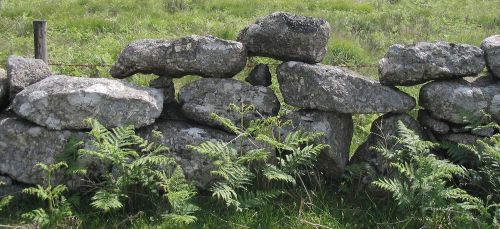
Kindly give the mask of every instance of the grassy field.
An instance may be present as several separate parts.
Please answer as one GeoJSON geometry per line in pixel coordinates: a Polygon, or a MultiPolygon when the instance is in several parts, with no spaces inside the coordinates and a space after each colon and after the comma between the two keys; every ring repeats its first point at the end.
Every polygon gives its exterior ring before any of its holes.
{"type": "MultiPolygon", "coordinates": [[[[32,21],[36,19],[48,20],[49,63],[111,65],[124,45],[136,39],[151,38],[169,39],[193,34],[212,35],[226,39],[235,39],[239,31],[260,17],[275,11],[285,11],[303,15],[325,18],[331,25],[332,29],[328,54],[323,63],[335,65],[348,65],[366,76],[377,78],[376,65],[391,44],[441,40],[478,45],[487,36],[500,33],[500,0],[319,0],[140,0],[0,0],[0,67],[4,65],[8,56],[14,54],[29,57],[33,56],[32,21]]],[[[199,221],[195,228],[318,228],[314,223],[334,228],[368,227],[391,228],[405,226],[397,223],[399,214],[393,211],[389,203],[382,209],[374,207],[381,204],[362,194],[338,192],[343,187],[334,187],[327,191],[318,192],[316,204],[305,206],[292,201],[285,200],[280,204],[267,207],[260,212],[233,213],[209,206],[199,214],[199,221]]],[[[53,72],[77,76],[109,77],[109,67],[66,67],[53,65],[53,72]]],[[[355,134],[351,151],[363,142],[376,115],[356,115],[355,120],[355,134]]],[[[87,215],[89,228],[115,226],[121,224],[112,218],[108,220],[97,219],[87,215]]],[[[130,225],[138,228],[156,224],[145,217],[137,217],[130,225]]],[[[196,76],[190,76],[175,80],[177,90],[196,76]]],[[[145,85],[151,77],[138,75],[131,80],[145,85]]],[[[280,62],[265,58],[253,58],[249,61],[276,64],[280,62]]],[[[419,86],[401,89],[416,97],[419,86]]],[[[249,73],[247,69],[236,77],[243,78],[249,73]]],[[[211,204],[201,199],[200,203],[211,204]]]]}

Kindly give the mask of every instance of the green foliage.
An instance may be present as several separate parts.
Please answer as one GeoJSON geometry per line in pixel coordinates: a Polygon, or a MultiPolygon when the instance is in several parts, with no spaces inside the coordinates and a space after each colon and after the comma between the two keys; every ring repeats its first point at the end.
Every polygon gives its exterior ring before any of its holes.
{"type": "Polygon", "coordinates": [[[465,228],[475,225],[485,226],[491,216],[488,211],[489,207],[480,199],[469,194],[464,190],[450,183],[454,177],[462,177],[466,175],[466,171],[463,167],[437,157],[431,153],[439,146],[430,142],[420,140],[418,136],[400,122],[398,140],[402,147],[398,150],[385,150],[384,155],[391,163],[394,172],[391,177],[382,178],[374,182],[376,186],[390,193],[400,206],[409,216],[407,220],[410,225],[414,224],[430,228],[443,227],[449,227],[454,228],[458,227],[465,228]]]}
{"type": "Polygon", "coordinates": [[[39,185],[33,187],[25,188],[22,192],[27,194],[32,195],[47,203],[47,210],[43,208],[39,208],[23,214],[22,216],[43,227],[69,227],[77,225],[81,222],[75,217],[74,218],[72,209],[63,194],[68,191],[67,187],[65,185],[61,184],[55,186],[52,184],[54,173],[68,166],[65,162],[60,162],[48,165],[39,162],[36,166],[43,170],[46,174],[45,181],[46,182],[45,186],[39,185]]]}
{"type": "MultiPolygon", "coordinates": [[[[1,198],[0,199],[0,210],[1,212],[4,208],[4,207],[8,206],[13,198],[13,196],[7,195],[9,196],[5,196],[1,198]]],[[[0,186],[4,185],[4,183],[2,182],[0,182],[0,186]]]]}
{"type": "Polygon", "coordinates": [[[243,105],[239,106],[231,104],[230,109],[240,113],[241,120],[238,126],[228,119],[212,113],[214,118],[238,136],[229,142],[213,141],[208,141],[196,146],[189,146],[189,148],[207,156],[213,160],[213,164],[216,168],[211,174],[222,179],[211,186],[212,196],[223,201],[228,207],[233,206],[239,211],[249,208],[263,205],[283,194],[288,186],[296,186],[298,180],[302,181],[301,177],[312,169],[320,152],[325,149],[327,145],[313,143],[323,134],[298,131],[290,132],[284,136],[274,134],[290,122],[283,122],[277,117],[263,118],[252,121],[247,128],[243,122],[243,115],[254,110],[252,105],[243,105]],[[276,158],[271,158],[271,149],[276,149],[276,158]],[[249,142],[252,146],[245,147],[249,142]],[[276,163],[271,162],[275,159],[276,163]]]}
{"type": "Polygon", "coordinates": [[[127,208],[136,208],[140,204],[147,202],[154,206],[165,211],[164,218],[167,222],[180,223],[192,223],[197,219],[192,215],[198,208],[189,202],[196,193],[193,186],[187,183],[181,167],[177,165],[175,159],[163,155],[169,149],[165,146],[148,141],[135,134],[133,126],[118,127],[108,130],[96,120],[90,119],[86,121],[93,127],[89,134],[91,138],[90,144],[94,147],[90,149],[79,149],[80,155],[85,158],[96,159],[105,167],[103,172],[96,181],[88,181],[89,184],[93,184],[96,191],[91,198],[93,207],[106,213],[123,208],[127,202],[127,208]],[[164,209],[165,203],[169,204],[168,209],[164,209]]]}

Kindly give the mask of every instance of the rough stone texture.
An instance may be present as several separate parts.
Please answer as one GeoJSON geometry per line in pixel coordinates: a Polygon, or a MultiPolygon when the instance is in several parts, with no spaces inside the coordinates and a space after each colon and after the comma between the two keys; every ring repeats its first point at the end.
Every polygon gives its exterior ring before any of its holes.
{"type": "Polygon", "coordinates": [[[329,177],[335,179],[340,179],[344,171],[349,158],[349,150],[353,133],[353,123],[351,115],[345,114],[339,114],[331,112],[308,110],[302,110],[298,111],[290,112],[283,117],[284,120],[291,120],[293,123],[292,127],[285,128],[285,131],[303,130],[303,131],[322,132],[326,135],[320,139],[318,143],[328,144],[330,148],[324,152],[322,152],[318,158],[317,166],[329,177]]]}
{"type": "Polygon", "coordinates": [[[293,106],[309,109],[314,109],[326,111],[333,111],[343,113],[377,113],[400,112],[411,110],[415,105],[415,100],[410,96],[393,88],[381,85],[376,81],[364,77],[348,69],[344,68],[318,64],[314,65],[298,62],[285,62],[278,67],[277,73],[280,86],[285,102],[293,106]]]}
{"type": "MultiPolygon", "coordinates": [[[[34,124],[8,113],[0,114],[0,174],[7,175],[16,181],[31,184],[42,184],[45,174],[38,168],[34,167],[39,162],[47,164],[55,163],[55,156],[63,152],[67,143],[71,136],[83,139],[85,133],[70,131],[52,131],[34,124]]],[[[61,174],[55,174],[54,181],[61,181],[61,174]]]]}
{"type": "MultiPolygon", "coordinates": [[[[163,135],[159,142],[169,147],[171,151],[166,155],[174,157],[183,169],[187,179],[193,181],[197,187],[204,189],[208,189],[215,178],[209,172],[215,168],[211,164],[210,159],[206,156],[194,151],[188,150],[187,145],[198,145],[206,141],[229,141],[235,138],[235,136],[220,130],[214,129],[204,126],[186,123],[186,122],[168,120],[166,121],[161,121],[147,127],[142,128],[138,130],[138,134],[148,139],[153,139],[151,134],[152,130],[162,131],[163,135]]],[[[244,150],[248,150],[251,143],[247,142],[243,143],[244,150]]],[[[275,156],[271,151],[271,157],[275,156]]],[[[239,145],[235,147],[239,150],[239,145]]],[[[236,141],[234,142],[237,144],[240,142],[236,141]]]]}
{"type": "Polygon", "coordinates": [[[72,77],[57,75],[45,79],[28,87],[17,95],[12,104],[13,110],[19,115],[39,125],[57,130],[66,129],[86,129],[90,127],[83,121],[91,116],[108,128],[130,124],[139,127],[151,124],[161,114],[163,103],[163,95],[159,90],[151,88],[141,88],[124,81],[100,78],[90,78],[72,77]]]}
{"type": "Polygon", "coordinates": [[[435,119],[428,114],[428,112],[423,109],[420,109],[418,113],[418,121],[419,121],[423,128],[431,130],[434,133],[441,134],[445,134],[449,132],[450,130],[450,126],[445,122],[435,119]]]}
{"type": "Polygon", "coordinates": [[[7,105],[8,101],[9,93],[8,95],[9,85],[7,75],[5,70],[1,68],[0,69],[0,110],[4,108],[7,105]]]}
{"type": "Polygon", "coordinates": [[[439,140],[442,141],[447,141],[455,143],[464,144],[469,144],[467,145],[474,144],[477,140],[481,139],[481,138],[475,135],[466,133],[451,133],[439,137],[439,140]]]}
{"type": "Polygon", "coordinates": [[[28,86],[40,81],[45,78],[46,78],[52,74],[47,64],[41,60],[37,59],[33,59],[25,58],[17,56],[10,56],[7,61],[7,76],[9,80],[10,90],[9,88],[10,95],[10,99],[13,100],[16,94],[17,94],[21,91],[28,86]]]}
{"type": "Polygon", "coordinates": [[[272,116],[278,113],[280,106],[279,102],[273,91],[265,87],[257,86],[252,86],[246,83],[233,79],[201,79],[184,86],[179,93],[179,101],[186,116],[202,124],[217,127],[223,126],[215,120],[212,119],[211,114],[215,113],[221,116],[229,119],[235,123],[240,123],[240,113],[233,111],[229,108],[230,104],[234,104],[238,106],[242,104],[251,105],[255,105],[255,112],[246,113],[244,117],[244,122],[264,116],[272,116]]]}
{"type": "Polygon", "coordinates": [[[466,124],[465,114],[481,117],[483,112],[490,114],[495,121],[500,121],[500,82],[495,81],[492,77],[482,77],[469,81],[465,79],[432,82],[425,85],[421,88],[419,99],[419,105],[423,107],[435,118],[458,124],[466,124]]]}
{"type": "Polygon", "coordinates": [[[180,77],[185,75],[194,74],[204,77],[223,78],[228,78],[234,76],[245,67],[247,58],[246,50],[242,43],[225,40],[210,36],[206,37],[202,36],[194,35],[174,40],[157,40],[149,39],[136,41],[128,45],[123,49],[114,65],[110,71],[111,75],[116,78],[124,78],[137,73],[151,74],[155,74],[172,78],[180,77]]]}
{"type": "Polygon", "coordinates": [[[398,44],[391,46],[384,58],[380,60],[379,64],[380,82],[384,85],[414,85],[437,79],[455,79],[468,76],[474,76],[480,73],[485,66],[485,62],[483,56],[483,51],[478,47],[462,44],[455,44],[444,42],[429,43],[425,42],[419,42],[419,43],[407,46],[398,44]]]}
{"type": "Polygon", "coordinates": [[[318,63],[322,61],[326,54],[330,31],[330,25],[326,20],[294,15],[282,12],[275,12],[256,21],[256,23],[245,28],[239,33],[238,41],[242,42],[248,49],[249,55],[254,56],[265,56],[287,61],[295,60],[310,63],[318,63]]]}
{"type": "Polygon", "coordinates": [[[471,133],[477,136],[486,137],[492,137],[495,133],[495,129],[490,127],[487,127],[483,128],[475,128],[471,130],[471,133]]]}
{"type": "Polygon", "coordinates": [[[494,77],[500,78],[500,34],[496,34],[498,35],[494,35],[487,38],[481,43],[481,47],[484,52],[487,66],[489,71],[491,72],[494,77]]]}
{"type": "Polygon", "coordinates": [[[251,72],[248,77],[245,78],[245,81],[253,85],[254,86],[262,86],[266,87],[271,85],[271,74],[268,65],[264,64],[257,64],[251,72]]]}
{"type": "MultiPolygon", "coordinates": [[[[419,123],[410,116],[406,114],[385,114],[373,122],[371,128],[371,132],[367,139],[356,151],[351,159],[350,164],[361,163],[366,163],[377,174],[387,174],[387,170],[389,169],[389,165],[384,157],[372,148],[378,146],[381,147],[385,147],[389,149],[396,149],[400,147],[396,139],[392,138],[398,135],[398,121],[400,121],[417,134],[422,137],[424,137],[423,131],[419,123]]],[[[371,184],[373,177],[364,177],[363,180],[365,184],[371,184]]]]}

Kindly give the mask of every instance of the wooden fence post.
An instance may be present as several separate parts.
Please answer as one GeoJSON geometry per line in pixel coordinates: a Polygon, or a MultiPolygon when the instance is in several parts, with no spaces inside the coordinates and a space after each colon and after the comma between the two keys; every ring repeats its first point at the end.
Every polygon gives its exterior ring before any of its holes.
{"type": "Polygon", "coordinates": [[[34,22],[33,20],[34,34],[34,40],[35,58],[37,59],[41,59],[46,63],[48,64],[48,60],[47,45],[46,39],[47,31],[46,32],[47,26],[47,22],[44,20],[35,20],[34,22]]]}

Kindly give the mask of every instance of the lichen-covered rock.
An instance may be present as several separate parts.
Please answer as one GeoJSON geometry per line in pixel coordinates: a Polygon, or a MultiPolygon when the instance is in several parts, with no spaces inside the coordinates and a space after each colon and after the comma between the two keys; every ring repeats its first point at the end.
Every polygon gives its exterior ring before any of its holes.
{"type": "MultiPolygon", "coordinates": [[[[424,135],[421,127],[417,121],[407,114],[385,114],[373,122],[371,128],[370,133],[367,139],[356,151],[351,159],[350,164],[362,163],[366,163],[375,174],[380,175],[387,174],[389,167],[388,161],[382,156],[383,155],[372,148],[376,147],[383,147],[389,149],[396,149],[400,146],[394,137],[398,135],[398,122],[400,121],[408,128],[414,131],[419,137],[424,138],[424,135]]],[[[363,178],[363,182],[370,185],[374,177],[368,176],[363,178]]]]}
{"type": "Polygon", "coordinates": [[[431,80],[448,79],[455,79],[468,76],[474,76],[480,73],[485,66],[485,62],[483,56],[483,51],[478,47],[462,44],[455,44],[444,42],[429,43],[427,42],[421,42],[411,45],[403,45],[397,44],[390,47],[384,58],[380,60],[379,64],[380,82],[384,85],[403,85],[407,86],[420,84],[431,80]]]}
{"type": "Polygon", "coordinates": [[[238,41],[242,42],[248,49],[249,55],[270,57],[285,61],[300,61],[310,63],[318,63],[322,61],[326,54],[330,31],[330,25],[326,20],[309,17],[299,16],[283,12],[276,12],[259,19],[256,23],[245,28],[239,33],[238,41]]]}
{"type": "MultiPolygon", "coordinates": [[[[139,129],[138,133],[145,138],[150,140],[154,139],[152,132],[154,130],[162,132],[162,138],[158,142],[170,148],[167,156],[173,156],[183,169],[187,179],[194,182],[196,186],[202,189],[208,189],[215,179],[210,172],[214,169],[211,161],[207,156],[188,149],[188,145],[198,145],[207,141],[223,141],[227,142],[237,137],[223,131],[204,126],[191,124],[179,121],[166,120],[157,122],[155,124],[139,129]]],[[[245,141],[243,145],[245,151],[251,148],[263,148],[253,146],[252,143],[245,141]]],[[[274,155],[271,151],[269,156],[273,157],[274,155]]],[[[239,144],[239,141],[235,141],[234,144],[239,144]]],[[[239,149],[239,145],[234,146],[239,149]]]]}
{"type": "MultiPolygon", "coordinates": [[[[0,115],[0,174],[6,175],[19,182],[30,184],[42,184],[45,175],[40,168],[34,166],[38,163],[50,164],[55,162],[56,155],[63,153],[68,140],[72,137],[83,139],[85,133],[72,131],[53,131],[24,120],[11,114],[4,113],[0,115]]],[[[55,174],[54,181],[59,182],[62,178],[62,174],[55,174]]]]}
{"type": "Polygon", "coordinates": [[[422,126],[423,128],[428,129],[434,133],[441,134],[445,134],[449,132],[450,130],[450,126],[445,122],[435,119],[428,114],[428,112],[423,109],[420,109],[418,113],[418,120],[422,126]]]}
{"type": "Polygon", "coordinates": [[[431,82],[425,85],[421,89],[419,99],[419,105],[425,108],[434,118],[458,124],[467,124],[466,116],[480,118],[484,112],[490,114],[495,121],[500,121],[500,83],[490,77],[480,77],[469,81],[465,79],[431,82]]]}
{"type": "Polygon", "coordinates": [[[7,75],[5,70],[0,68],[0,109],[2,109],[7,105],[8,101],[9,93],[8,95],[9,85],[7,75]]]}
{"type": "Polygon", "coordinates": [[[233,79],[201,79],[184,86],[179,93],[179,101],[182,107],[184,114],[191,119],[202,124],[217,127],[223,127],[220,123],[212,118],[210,114],[215,113],[238,124],[240,123],[240,113],[234,111],[230,109],[230,103],[239,106],[242,104],[255,106],[255,111],[246,113],[243,118],[245,123],[253,119],[257,118],[276,115],[280,107],[279,101],[272,90],[268,88],[259,86],[253,86],[243,82],[233,79]]]}
{"type": "Polygon", "coordinates": [[[411,110],[415,105],[415,100],[410,96],[394,88],[381,85],[376,81],[364,77],[348,69],[344,68],[318,64],[314,65],[298,62],[285,62],[278,67],[277,74],[280,86],[285,102],[293,106],[308,109],[313,109],[343,113],[377,113],[400,112],[411,110]]]}
{"type": "Polygon", "coordinates": [[[481,47],[484,52],[487,66],[489,71],[497,78],[500,78],[500,34],[496,34],[498,35],[494,35],[487,38],[481,43],[481,47]]]}
{"type": "Polygon", "coordinates": [[[33,59],[25,58],[17,56],[10,56],[7,61],[7,75],[9,82],[10,87],[9,91],[11,100],[21,91],[26,87],[40,81],[45,78],[52,74],[49,67],[46,63],[39,59],[33,59]]]}
{"type": "Polygon", "coordinates": [[[298,111],[290,112],[283,117],[283,120],[291,120],[293,124],[291,127],[286,127],[285,132],[298,130],[314,132],[323,132],[325,135],[317,143],[328,144],[330,148],[321,153],[318,158],[317,164],[318,168],[330,178],[338,180],[342,176],[349,158],[349,150],[353,133],[353,125],[352,116],[348,114],[341,114],[330,112],[307,110],[300,110],[298,111]]]}
{"type": "Polygon", "coordinates": [[[12,104],[13,110],[19,115],[37,124],[54,130],[69,129],[86,129],[90,127],[83,121],[91,117],[96,119],[108,128],[130,124],[139,127],[151,124],[161,114],[163,103],[163,95],[159,90],[151,88],[141,88],[125,81],[101,78],[86,78],[57,75],[49,77],[28,87],[17,95],[12,104]]]}
{"type": "Polygon", "coordinates": [[[137,73],[152,74],[174,78],[192,74],[199,75],[203,77],[220,78],[226,78],[233,77],[245,67],[247,58],[246,50],[242,43],[234,41],[225,40],[210,36],[200,36],[194,35],[174,40],[155,40],[151,39],[139,40],[127,45],[121,52],[116,62],[109,72],[114,78],[124,78],[133,75],[137,73]]]}
{"type": "Polygon", "coordinates": [[[268,65],[264,64],[259,64],[254,67],[254,69],[250,72],[249,76],[245,78],[245,81],[249,83],[254,86],[262,86],[266,87],[271,85],[271,74],[268,65]]]}

